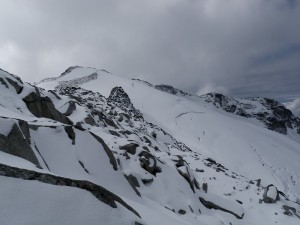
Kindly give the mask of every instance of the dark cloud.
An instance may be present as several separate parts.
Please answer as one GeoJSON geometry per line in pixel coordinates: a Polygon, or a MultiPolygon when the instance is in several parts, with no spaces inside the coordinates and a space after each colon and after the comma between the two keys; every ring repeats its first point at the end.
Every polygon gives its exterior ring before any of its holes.
{"type": "Polygon", "coordinates": [[[250,95],[260,95],[279,98],[300,96],[300,30],[298,26],[300,19],[300,7],[297,0],[153,0],[149,1],[131,0],[124,1],[112,0],[108,1],[94,0],[42,0],[1,0],[0,15],[0,67],[17,74],[27,81],[36,81],[49,76],[57,76],[70,65],[81,65],[107,69],[116,75],[144,79],[154,83],[168,83],[194,93],[202,93],[208,91],[218,91],[228,94],[241,96],[250,95]]]}

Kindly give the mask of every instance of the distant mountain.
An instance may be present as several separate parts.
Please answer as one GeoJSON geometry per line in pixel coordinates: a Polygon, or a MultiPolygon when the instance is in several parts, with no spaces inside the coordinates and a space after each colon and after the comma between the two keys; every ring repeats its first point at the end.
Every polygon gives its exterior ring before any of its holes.
{"type": "Polygon", "coordinates": [[[300,98],[295,98],[295,99],[289,102],[287,102],[284,104],[286,108],[287,108],[293,112],[293,114],[299,117],[300,117],[300,98]]]}
{"type": "Polygon", "coordinates": [[[271,99],[261,98],[234,98],[215,93],[210,93],[200,96],[195,96],[168,85],[153,85],[146,81],[125,79],[114,75],[104,70],[76,66],[69,68],[58,77],[43,80],[35,85],[24,83],[20,78],[5,71],[0,70],[0,179],[2,180],[0,190],[1,199],[0,224],[150,224],[191,224],[300,224],[300,119],[283,105],[271,99]]]}

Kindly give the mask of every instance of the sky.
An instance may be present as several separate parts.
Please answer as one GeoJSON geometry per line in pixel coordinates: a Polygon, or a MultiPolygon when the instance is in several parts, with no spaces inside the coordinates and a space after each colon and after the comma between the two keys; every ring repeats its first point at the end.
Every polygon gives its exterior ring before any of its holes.
{"type": "Polygon", "coordinates": [[[88,66],[107,70],[116,75],[131,78],[143,79],[155,84],[169,84],[194,94],[200,94],[213,91],[234,96],[261,96],[285,99],[300,97],[300,0],[294,0],[102,0],[0,0],[0,68],[20,76],[24,80],[30,82],[38,81],[46,77],[59,76],[67,67],[75,65],[88,66]]]}

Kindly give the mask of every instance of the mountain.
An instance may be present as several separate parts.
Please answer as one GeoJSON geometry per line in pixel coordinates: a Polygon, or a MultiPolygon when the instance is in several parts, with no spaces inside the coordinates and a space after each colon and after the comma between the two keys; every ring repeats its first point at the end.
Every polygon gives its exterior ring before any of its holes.
{"type": "Polygon", "coordinates": [[[300,148],[299,119],[281,104],[271,99],[259,98],[238,99],[215,93],[211,93],[201,96],[195,96],[168,85],[153,85],[145,81],[118,77],[104,70],[76,66],[69,68],[58,77],[48,78],[34,85],[23,82],[20,78],[5,71],[0,70],[0,157],[1,201],[0,224],[173,224],[300,224],[300,148]]]}

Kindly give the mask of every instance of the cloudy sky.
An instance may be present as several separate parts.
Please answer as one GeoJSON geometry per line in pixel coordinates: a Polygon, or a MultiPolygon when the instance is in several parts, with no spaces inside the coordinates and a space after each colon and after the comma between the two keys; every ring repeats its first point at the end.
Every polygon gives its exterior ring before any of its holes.
{"type": "Polygon", "coordinates": [[[144,79],[156,84],[167,83],[193,93],[216,91],[236,96],[257,95],[279,98],[300,97],[300,5],[298,0],[0,0],[0,68],[18,75],[24,80],[32,82],[51,76],[58,76],[70,65],[80,65],[106,69],[114,74],[126,77],[144,79]]]}

